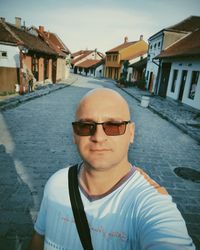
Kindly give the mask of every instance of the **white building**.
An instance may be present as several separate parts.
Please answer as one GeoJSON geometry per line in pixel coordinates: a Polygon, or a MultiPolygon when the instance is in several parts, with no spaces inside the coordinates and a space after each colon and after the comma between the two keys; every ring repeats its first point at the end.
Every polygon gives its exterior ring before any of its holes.
{"type": "Polygon", "coordinates": [[[84,69],[88,69],[89,68],[104,58],[104,56],[100,51],[99,53],[96,49],[94,50],[81,50],[72,54],[71,56],[72,60],[71,63],[73,70],[74,73],[82,73],[83,70],[84,72],[84,69]]]}
{"type": "Polygon", "coordinates": [[[164,29],[155,34],[148,39],[149,43],[147,67],[146,68],[145,76],[147,84],[147,86],[146,86],[149,91],[153,93],[158,94],[164,97],[166,96],[167,89],[167,83],[169,79],[169,74],[171,65],[170,64],[166,64],[164,68],[165,72],[165,79],[166,84],[162,85],[162,89],[160,91],[160,88],[158,76],[160,69],[161,71],[160,65],[161,67],[160,62],[157,57],[161,52],[166,50],[169,47],[182,39],[192,32],[199,28],[200,26],[200,17],[196,16],[192,16],[175,25],[164,29]],[[163,88],[165,85],[165,89],[163,88]]]}
{"type": "Polygon", "coordinates": [[[164,51],[156,58],[160,60],[160,73],[158,77],[158,85],[160,86],[159,91],[160,95],[165,95],[176,100],[200,110],[200,28],[175,44],[164,51]],[[168,81],[164,80],[168,77],[168,81]],[[167,65],[167,71],[165,68],[167,65]]]}
{"type": "Polygon", "coordinates": [[[19,81],[18,77],[19,75],[20,61],[19,56],[20,52],[18,47],[13,45],[8,45],[0,43],[0,80],[1,82],[0,91],[5,93],[10,92],[10,93],[15,92],[16,86],[16,85],[19,81]]]}

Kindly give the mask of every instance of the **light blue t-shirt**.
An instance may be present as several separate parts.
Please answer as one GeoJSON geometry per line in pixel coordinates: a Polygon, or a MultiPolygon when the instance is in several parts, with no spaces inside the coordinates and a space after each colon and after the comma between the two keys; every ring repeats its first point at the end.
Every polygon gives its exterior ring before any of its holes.
{"type": "MultiPolygon", "coordinates": [[[[139,250],[143,249],[147,250],[177,250],[186,249],[194,250],[195,248],[187,232],[185,223],[181,215],[171,197],[166,191],[146,175],[143,171],[138,168],[132,168],[129,174],[125,177],[109,192],[99,197],[89,197],[80,187],[81,196],[88,221],[91,233],[92,242],[94,250],[139,250]]],[[[45,187],[44,194],[37,220],[35,224],[35,230],[40,234],[45,236],[45,250],[76,250],[83,249],[78,235],[71,207],[68,189],[68,167],[57,172],[50,178],[45,187]]]]}

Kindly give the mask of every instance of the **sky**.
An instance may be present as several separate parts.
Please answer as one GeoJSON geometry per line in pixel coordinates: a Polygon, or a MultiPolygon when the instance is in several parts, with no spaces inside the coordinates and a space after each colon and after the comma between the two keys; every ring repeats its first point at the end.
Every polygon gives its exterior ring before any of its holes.
{"type": "Polygon", "coordinates": [[[145,41],[148,42],[148,38],[162,29],[175,24],[183,20],[192,15],[200,16],[200,0],[97,0],[35,0],[31,1],[23,0],[0,0],[0,17],[4,17],[8,23],[15,23],[15,17],[21,17],[26,26],[44,26],[45,30],[57,34],[70,50],[73,53],[79,50],[90,49],[96,49],[103,53],[115,47],[124,42],[124,37],[127,36],[129,41],[134,41],[139,40],[140,35],[143,35],[145,41]]]}

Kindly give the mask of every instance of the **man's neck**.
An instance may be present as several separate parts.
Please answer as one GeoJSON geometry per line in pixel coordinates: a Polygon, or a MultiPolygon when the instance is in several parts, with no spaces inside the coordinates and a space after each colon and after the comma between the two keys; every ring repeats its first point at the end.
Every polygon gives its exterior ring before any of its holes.
{"type": "Polygon", "coordinates": [[[107,192],[119,182],[123,177],[127,175],[131,168],[131,165],[128,161],[127,163],[120,166],[115,167],[107,169],[103,171],[99,171],[93,168],[88,167],[86,164],[83,164],[80,170],[79,175],[79,181],[82,187],[88,195],[101,195],[107,192]]]}

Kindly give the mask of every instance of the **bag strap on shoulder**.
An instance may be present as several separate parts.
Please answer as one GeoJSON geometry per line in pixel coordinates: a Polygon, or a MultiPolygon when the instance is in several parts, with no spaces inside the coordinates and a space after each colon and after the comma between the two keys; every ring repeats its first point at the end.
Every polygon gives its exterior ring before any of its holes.
{"type": "Polygon", "coordinates": [[[70,166],[68,176],[69,190],[69,194],[72,208],[75,221],[77,230],[83,247],[86,250],[93,250],[91,238],[90,231],[87,219],[82,201],[79,190],[78,177],[78,165],[75,165],[71,167],[70,166]]]}

